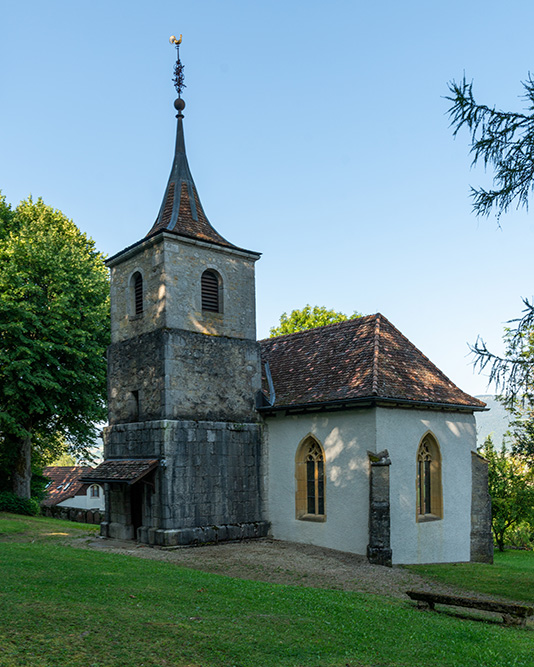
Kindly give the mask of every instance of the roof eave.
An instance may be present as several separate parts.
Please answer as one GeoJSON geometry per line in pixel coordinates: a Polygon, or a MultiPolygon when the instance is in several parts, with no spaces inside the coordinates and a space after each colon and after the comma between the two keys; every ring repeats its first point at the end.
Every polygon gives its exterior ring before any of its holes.
{"type": "Polygon", "coordinates": [[[110,268],[135,255],[146,247],[149,247],[165,239],[179,239],[183,242],[204,247],[209,247],[215,250],[250,257],[256,261],[261,257],[261,253],[233,246],[227,246],[213,242],[205,241],[166,230],[158,230],[151,235],[143,238],[131,245],[125,248],[111,257],[105,260],[106,267],[110,268]]]}
{"type": "MultiPolygon", "coordinates": [[[[90,484],[98,483],[99,484],[114,483],[131,485],[137,482],[154,470],[160,465],[160,459],[154,459],[151,464],[146,467],[146,469],[133,478],[121,478],[99,477],[96,476],[92,477],[82,477],[80,478],[83,483],[90,484]]],[[[119,458],[115,459],[109,459],[108,461],[120,462],[126,460],[133,460],[131,459],[122,459],[119,458]]],[[[147,459],[138,459],[142,461],[147,459]]]]}
{"type": "Polygon", "coordinates": [[[406,399],[372,396],[344,400],[324,401],[313,403],[291,404],[285,405],[263,406],[256,409],[264,415],[276,412],[284,411],[288,414],[330,411],[348,409],[372,407],[394,407],[464,412],[489,411],[488,407],[483,406],[459,404],[433,401],[421,401],[406,399]]]}

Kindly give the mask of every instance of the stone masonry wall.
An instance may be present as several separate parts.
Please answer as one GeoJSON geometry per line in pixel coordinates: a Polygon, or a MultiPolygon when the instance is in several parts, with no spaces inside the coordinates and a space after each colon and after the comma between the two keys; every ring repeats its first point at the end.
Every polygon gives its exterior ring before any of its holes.
{"type": "Polygon", "coordinates": [[[259,255],[251,255],[238,250],[220,247],[194,240],[163,233],[155,238],[149,239],[109,264],[111,269],[111,293],[112,313],[111,322],[112,344],[163,327],[251,340],[256,339],[255,308],[255,280],[254,265],[259,255]],[[201,275],[207,269],[216,270],[222,281],[222,313],[201,311],[201,275]],[[142,315],[134,315],[131,278],[135,272],[140,272],[143,278],[143,300],[144,310],[142,315]]]}
{"type": "MultiPolygon", "coordinates": [[[[145,510],[144,527],[140,532],[141,541],[162,544],[188,543],[205,539],[235,539],[240,536],[249,537],[267,534],[267,525],[262,516],[263,482],[261,425],[222,422],[162,420],[153,422],[110,426],[105,430],[106,458],[162,458],[156,477],[156,491],[151,504],[150,517],[145,510]],[[248,533],[242,535],[243,529],[231,529],[242,524],[248,524],[248,533]]],[[[110,516],[112,522],[127,523],[128,516],[110,516]]],[[[125,500],[116,496],[119,505],[125,500]]]]}
{"type": "Polygon", "coordinates": [[[228,421],[249,422],[259,420],[254,407],[255,395],[260,386],[260,366],[259,347],[257,342],[195,333],[189,331],[161,329],[120,343],[112,344],[108,350],[108,387],[110,424],[125,423],[158,419],[204,419],[216,421],[228,421]],[[132,415],[132,391],[137,391],[139,396],[139,415],[134,419],[132,415]]]}
{"type": "Polygon", "coordinates": [[[164,417],[165,357],[164,333],[161,329],[136,338],[111,345],[108,349],[108,411],[110,424],[123,423],[160,419],[164,417]],[[139,396],[139,407],[137,415],[132,396],[132,391],[137,391],[139,396]]]}
{"type": "Polygon", "coordinates": [[[134,249],[130,255],[126,254],[126,258],[121,257],[110,265],[111,341],[115,343],[165,326],[166,295],[164,277],[164,246],[161,238],[148,240],[134,249]],[[133,293],[132,276],[137,272],[141,273],[143,281],[143,315],[136,315],[133,293]]]}
{"type": "Polygon", "coordinates": [[[493,543],[491,527],[491,518],[492,514],[491,501],[488,489],[488,464],[486,460],[475,452],[472,452],[472,491],[471,514],[471,561],[493,563],[493,543]]]}
{"type": "Polygon", "coordinates": [[[253,422],[259,419],[255,407],[255,396],[261,385],[260,364],[260,348],[256,341],[240,340],[175,330],[168,332],[167,342],[166,387],[166,398],[165,417],[169,419],[205,419],[215,421],[253,422]]]}
{"type": "Polygon", "coordinates": [[[392,553],[390,541],[390,468],[391,462],[387,449],[379,453],[368,452],[370,464],[370,492],[369,515],[369,543],[367,549],[367,555],[370,563],[388,566],[392,566],[392,553]]]}

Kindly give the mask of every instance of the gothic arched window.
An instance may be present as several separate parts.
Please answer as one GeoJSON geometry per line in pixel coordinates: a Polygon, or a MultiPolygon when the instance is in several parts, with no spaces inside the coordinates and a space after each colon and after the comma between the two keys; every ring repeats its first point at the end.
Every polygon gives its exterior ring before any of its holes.
{"type": "Polygon", "coordinates": [[[319,442],[312,436],[308,436],[298,448],[296,458],[296,480],[297,484],[296,497],[296,515],[297,519],[322,521],[326,520],[325,499],[325,489],[326,483],[324,450],[319,442]]]}
{"type": "Polygon", "coordinates": [[[439,446],[436,439],[428,433],[422,440],[419,446],[417,454],[417,520],[420,521],[440,519],[443,517],[443,508],[441,474],[441,456],[439,446]]]}
{"type": "Polygon", "coordinates": [[[220,283],[220,279],[217,273],[212,270],[207,270],[202,274],[201,281],[201,306],[203,311],[217,312],[217,313],[221,312],[220,283]]]}

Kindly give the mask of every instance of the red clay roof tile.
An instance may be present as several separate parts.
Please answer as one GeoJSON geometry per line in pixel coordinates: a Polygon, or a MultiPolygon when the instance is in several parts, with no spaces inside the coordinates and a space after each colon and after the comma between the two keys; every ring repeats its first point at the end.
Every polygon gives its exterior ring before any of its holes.
{"type": "Polygon", "coordinates": [[[83,490],[86,485],[79,480],[82,476],[93,469],[88,466],[48,466],[43,469],[43,475],[51,481],[46,490],[46,495],[41,504],[44,506],[53,506],[73,497],[83,490]]]}
{"type": "Polygon", "coordinates": [[[159,463],[159,459],[110,459],[103,462],[83,476],[84,481],[105,482],[133,483],[140,479],[157,466],[159,463]]]}
{"type": "Polygon", "coordinates": [[[175,152],[171,172],[157,219],[146,237],[150,237],[162,231],[200,240],[231,248],[237,248],[225,239],[213,228],[204,212],[187,160],[183,128],[183,115],[179,112],[178,120],[175,152]]]}
{"type": "Polygon", "coordinates": [[[422,353],[380,313],[301,332],[260,341],[263,362],[268,362],[276,394],[275,408],[314,405],[336,402],[347,402],[371,398],[404,401],[425,405],[436,404],[482,409],[485,403],[460,390],[422,353]]]}

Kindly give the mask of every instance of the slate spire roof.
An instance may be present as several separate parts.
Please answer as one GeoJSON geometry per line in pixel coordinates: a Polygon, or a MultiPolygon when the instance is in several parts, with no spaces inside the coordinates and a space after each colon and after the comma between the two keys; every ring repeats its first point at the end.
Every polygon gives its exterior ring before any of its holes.
{"type": "Polygon", "coordinates": [[[392,402],[430,407],[452,407],[471,410],[483,410],[485,403],[465,393],[450,381],[440,370],[382,315],[379,313],[319,328],[260,341],[263,365],[268,362],[276,397],[274,406],[264,409],[304,408],[361,402],[366,400],[392,402]]]}

